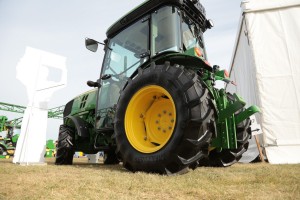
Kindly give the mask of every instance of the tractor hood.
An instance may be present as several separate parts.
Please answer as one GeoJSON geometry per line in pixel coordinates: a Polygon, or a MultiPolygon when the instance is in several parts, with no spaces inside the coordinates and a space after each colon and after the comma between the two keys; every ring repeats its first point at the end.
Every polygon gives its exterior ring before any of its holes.
{"type": "Polygon", "coordinates": [[[76,115],[83,112],[88,112],[92,110],[95,110],[96,106],[96,94],[98,90],[99,89],[92,89],[94,90],[90,90],[84,93],[79,95],[67,103],[64,110],[63,116],[65,117],[71,115],[76,115]]]}

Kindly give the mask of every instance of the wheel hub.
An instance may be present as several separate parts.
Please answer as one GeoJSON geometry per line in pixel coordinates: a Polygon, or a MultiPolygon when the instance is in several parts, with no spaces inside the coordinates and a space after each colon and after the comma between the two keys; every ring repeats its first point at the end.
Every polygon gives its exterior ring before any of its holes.
{"type": "Polygon", "coordinates": [[[173,133],[175,125],[176,119],[176,112],[175,105],[171,96],[168,91],[163,88],[159,86],[154,85],[150,85],[142,88],[136,92],[130,101],[126,111],[125,118],[125,125],[126,135],[129,141],[134,148],[139,151],[145,153],[152,153],[157,151],[167,144],[171,137],[173,133]]]}

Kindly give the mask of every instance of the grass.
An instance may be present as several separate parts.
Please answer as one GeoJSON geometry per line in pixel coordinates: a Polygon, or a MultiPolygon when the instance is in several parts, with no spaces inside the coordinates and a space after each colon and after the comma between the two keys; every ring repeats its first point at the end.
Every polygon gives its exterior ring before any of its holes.
{"type": "Polygon", "coordinates": [[[172,176],[163,176],[154,174],[138,173],[132,173],[122,168],[122,165],[106,166],[102,164],[88,164],[86,158],[74,158],[74,165],[70,166],[55,166],[53,157],[47,160],[48,165],[44,166],[21,166],[12,164],[11,159],[0,159],[0,199],[91,199],[182,199],[186,200],[191,199],[278,199],[300,199],[300,165],[273,165],[260,163],[258,164],[236,164],[227,168],[199,168],[184,175],[172,176]]]}

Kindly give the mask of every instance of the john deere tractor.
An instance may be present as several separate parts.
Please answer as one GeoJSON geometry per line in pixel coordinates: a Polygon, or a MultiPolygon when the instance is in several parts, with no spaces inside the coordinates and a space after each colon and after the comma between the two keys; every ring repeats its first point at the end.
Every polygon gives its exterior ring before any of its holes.
{"type": "Polygon", "coordinates": [[[0,158],[6,158],[10,156],[13,156],[15,151],[17,141],[19,137],[19,134],[14,134],[14,126],[13,126],[8,122],[7,121],[7,117],[5,116],[0,116],[0,132],[5,131],[7,132],[6,137],[2,137],[0,134],[0,158]]]}
{"type": "Polygon", "coordinates": [[[103,150],[105,154],[104,164],[114,164],[122,162],[124,167],[133,172],[138,171],[151,172],[165,174],[179,173],[200,166],[227,166],[231,165],[239,160],[248,147],[248,140],[251,135],[249,116],[260,111],[255,105],[245,109],[245,103],[239,95],[227,93],[224,89],[215,89],[214,84],[218,80],[230,83],[228,73],[215,65],[211,66],[207,61],[203,35],[206,30],[213,27],[212,21],[206,19],[205,8],[196,0],[148,0],[114,23],[106,32],[107,38],[102,43],[92,39],[86,38],[85,42],[87,49],[96,52],[99,45],[103,45],[105,54],[100,75],[98,81],[88,81],[87,84],[95,89],[80,95],[67,103],[64,112],[64,123],[60,126],[56,159],[56,164],[72,164],[73,155],[75,151],[81,151],[87,154],[93,154],[103,150]]]}

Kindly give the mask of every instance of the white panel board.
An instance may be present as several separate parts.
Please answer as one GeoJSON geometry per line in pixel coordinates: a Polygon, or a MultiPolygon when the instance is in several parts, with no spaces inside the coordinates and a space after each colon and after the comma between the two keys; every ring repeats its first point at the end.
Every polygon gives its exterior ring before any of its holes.
{"type": "Polygon", "coordinates": [[[21,81],[26,86],[29,102],[23,117],[20,136],[17,143],[13,161],[15,163],[23,165],[36,164],[43,164],[46,144],[46,135],[48,111],[48,103],[53,93],[66,85],[67,81],[67,77],[66,58],[58,55],[29,47],[27,47],[24,55],[17,66],[17,79],[21,81]],[[61,72],[61,76],[58,77],[58,81],[49,80],[48,74],[51,69],[55,69],[61,72]]]}

